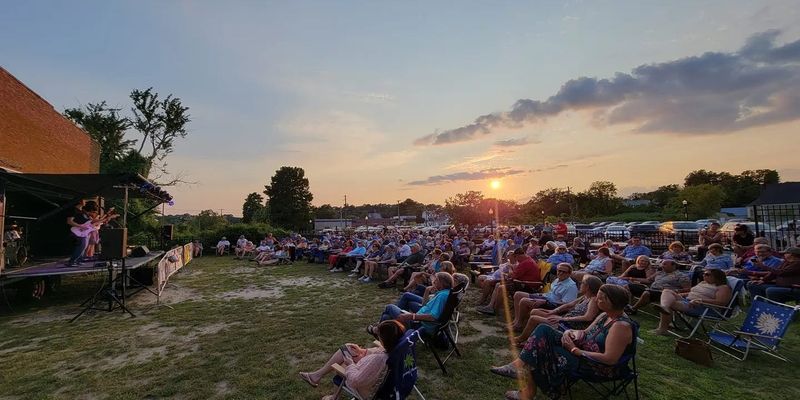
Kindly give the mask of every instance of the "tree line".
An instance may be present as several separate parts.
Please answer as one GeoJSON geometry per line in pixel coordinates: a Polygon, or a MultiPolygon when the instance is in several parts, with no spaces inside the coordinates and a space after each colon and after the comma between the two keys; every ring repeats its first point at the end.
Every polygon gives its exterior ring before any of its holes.
{"type": "Polygon", "coordinates": [[[763,185],[780,182],[778,171],[768,169],[748,170],[736,175],[725,172],[698,170],[689,173],[682,184],[664,185],[650,192],[632,194],[626,198],[619,196],[615,183],[607,181],[595,181],[585,191],[575,192],[568,188],[548,188],[535,193],[529,201],[522,203],[485,197],[481,191],[467,191],[446,199],[444,206],[435,204],[424,204],[409,198],[395,204],[388,203],[335,206],[326,203],[316,208],[310,204],[313,197],[301,167],[283,167],[278,170],[262,193],[249,193],[243,205],[243,223],[264,223],[295,230],[311,229],[311,220],[317,218],[340,218],[361,220],[370,213],[379,213],[385,218],[399,215],[416,217],[417,222],[423,222],[423,212],[446,213],[454,223],[467,225],[488,224],[494,217],[488,211],[497,208],[501,223],[530,224],[560,218],[585,221],[611,217],[619,219],[682,219],[685,211],[690,219],[708,218],[716,215],[722,207],[745,206],[757,198],[763,185]],[[645,205],[627,206],[624,200],[646,200],[645,205]],[[684,209],[683,200],[688,203],[684,209]]]}

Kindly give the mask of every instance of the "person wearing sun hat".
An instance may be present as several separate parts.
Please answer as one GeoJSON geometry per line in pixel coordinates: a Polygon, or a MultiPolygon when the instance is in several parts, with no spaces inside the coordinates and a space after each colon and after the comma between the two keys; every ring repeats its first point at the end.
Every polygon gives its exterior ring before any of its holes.
{"type": "Polygon", "coordinates": [[[790,247],[783,251],[784,257],[784,262],[776,269],[769,272],[758,280],[754,280],[749,283],[748,288],[752,298],[758,295],[764,296],[769,299],[784,303],[793,300],[800,303],[800,247],[790,247]]]}

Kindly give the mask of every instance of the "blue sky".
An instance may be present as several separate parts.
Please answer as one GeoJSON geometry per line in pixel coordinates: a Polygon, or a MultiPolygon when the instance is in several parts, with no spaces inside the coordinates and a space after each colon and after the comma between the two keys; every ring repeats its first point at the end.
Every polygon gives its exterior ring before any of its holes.
{"type": "Polygon", "coordinates": [[[771,110],[776,117],[739,128],[718,105],[727,95],[741,107],[753,104],[755,97],[711,87],[712,93],[681,92],[682,109],[667,110],[671,105],[652,91],[623,92],[626,100],[586,108],[568,102],[555,113],[536,114],[515,125],[508,118],[462,141],[440,145],[413,144],[425,136],[444,137],[484,115],[506,115],[520,98],[545,102],[573,78],[612,78],[619,72],[639,79],[669,79],[666,73],[641,76],[631,70],[652,63],[678,69],[681,59],[710,52],[731,55],[743,54],[748,37],[777,29],[768,48],[779,49],[800,39],[800,1],[696,1],[386,2],[363,1],[277,2],[146,1],[128,2],[15,2],[6,3],[0,18],[0,64],[59,109],[105,100],[114,105],[127,106],[130,89],[152,87],[159,93],[179,96],[192,114],[189,136],[168,160],[171,170],[198,184],[171,189],[177,200],[172,212],[194,212],[210,208],[239,214],[246,194],[260,190],[280,165],[302,166],[309,176],[316,203],[340,203],[345,193],[351,203],[391,202],[408,197],[434,203],[465,190],[489,190],[484,177],[503,178],[499,197],[521,200],[546,187],[569,186],[580,191],[595,180],[614,180],[624,194],[680,181],[691,169],[703,168],[735,172],[755,168],[777,168],[786,180],[798,180],[795,102],[779,88],[797,83],[796,59],[773,65],[789,76],[772,84],[742,89],[776,101],[752,105],[752,114],[771,110]],[[702,115],[686,119],[686,110],[699,102],[702,115]],[[763,144],[764,139],[790,144],[778,147],[763,144]],[[642,132],[642,125],[659,126],[655,132],[642,132]],[[504,140],[515,140],[516,146],[498,146],[504,140]]]}

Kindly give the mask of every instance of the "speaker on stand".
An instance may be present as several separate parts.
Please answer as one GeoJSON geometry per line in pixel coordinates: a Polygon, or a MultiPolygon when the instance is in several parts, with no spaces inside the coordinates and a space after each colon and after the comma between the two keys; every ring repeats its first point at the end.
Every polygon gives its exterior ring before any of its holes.
{"type": "Polygon", "coordinates": [[[123,259],[128,256],[127,249],[127,228],[106,228],[100,230],[100,236],[102,247],[102,255],[104,259],[112,260],[115,259],[123,259]]]}

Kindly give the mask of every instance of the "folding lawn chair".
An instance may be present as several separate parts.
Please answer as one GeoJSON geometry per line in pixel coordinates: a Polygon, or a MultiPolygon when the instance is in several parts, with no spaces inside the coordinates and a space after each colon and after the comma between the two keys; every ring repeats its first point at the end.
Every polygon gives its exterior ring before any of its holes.
{"type": "MultiPolygon", "coordinates": [[[[413,390],[419,399],[426,400],[416,385],[418,374],[416,363],[416,343],[419,339],[420,334],[418,330],[408,329],[390,354],[387,360],[387,371],[379,388],[371,400],[404,400],[413,390]]],[[[338,397],[343,390],[352,400],[368,400],[361,397],[347,386],[345,369],[337,363],[332,366],[337,374],[333,379],[337,389],[334,399],[338,397]]]]}
{"type": "Polygon", "coordinates": [[[738,278],[732,277],[727,277],[728,285],[731,289],[732,296],[727,306],[723,306],[706,303],[702,303],[706,308],[700,316],[693,316],[677,311],[673,313],[673,325],[678,329],[685,328],[690,331],[688,335],[684,336],[672,330],[668,331],[674,335],[686,339],[692,338],[696,332],[701,328],[707,336],[709,331],[717,328],[720,324],[737,316],[741,311],[741,299],[744,293],[744,281],[738,278]]]}
{"type": "Polygon", "coordinates": [[[749,311],[740,329],[732,332],[726,331],[718,328],[709,333],[709,344],[716,349],[741,361],[746,359],[751,349],[763,352],[784,361],[789,360],[778,353],[778,347],[786,333],[799,307],[786,305],[757,295],[753,300],[749,311]]]}
{"type": "Polygon", "coordinates": [[[454,323],[453,314],[457,314],[457,310],[464,297],[466,285],[459,285],[451,290],[446,303],[438,321],[420,329],[425,337],[423,341],[428,349],[432,352],[438,364],[444,375],[448,375],[445,365],[452,355],[455,354],[460,357],[461,354],[457,346],[456,339],[458,334],[457,319],[454,323]],[[437,350],[437,345],[436,341],[443,338],[448,346],[448,350],[443,359],[437,350]],[[455,335],[452,333],[455,329],[455,335]]]}
{"type": "MultiPolygon", "coordinates": [[[[611,377],[605,376],[601,376],[591,373],[592,368],[579,368],[571,373],[566,383],[567,391],[571,400],[572,396],[572,387],[577,383],[582,381],[588,385],[593,391],[603,399],[607,399],[613,396],[618,396],[624,393],[626,398],[629,398],[627,388],[630,383],[634,383],[634,399],[639,399],[638,384],[638,370],[636,364],[636,353],[639,340],[638,335],[639,328],[638,323],[632,320],[633,340],[624,353],[617,364],[611,367],[617,372],[611,377]]],[[[583,364],[599,364],[605,367],[606,365],[585,355],[580,361],[583,364]]]]}

